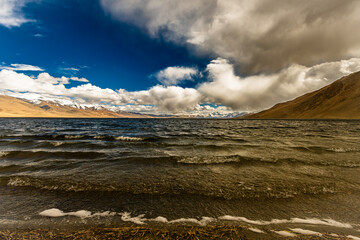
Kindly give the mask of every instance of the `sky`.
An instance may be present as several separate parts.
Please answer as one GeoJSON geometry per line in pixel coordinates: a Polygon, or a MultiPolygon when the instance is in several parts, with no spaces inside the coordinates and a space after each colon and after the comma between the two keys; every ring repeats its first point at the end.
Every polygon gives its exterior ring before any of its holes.
{"type": "Polygon", "coordinates": [[[279,102],[287,101],[327,85],[341,77],[360,70],[360,0],[318,0],[308,1],[286,0],[125,0],[0,0],[0,94],[23,98],[35,101],[45,100],[78,107],[105,107],[112,110],[154,114],[226,115],[231,113],[254,112],[268,108],[279,102]]]}

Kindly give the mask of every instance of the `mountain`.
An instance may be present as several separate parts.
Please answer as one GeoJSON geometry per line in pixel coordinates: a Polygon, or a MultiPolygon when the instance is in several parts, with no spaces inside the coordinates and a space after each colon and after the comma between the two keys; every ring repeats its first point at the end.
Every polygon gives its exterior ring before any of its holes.
{"type": "Polygon", "coordinates": [[[42,101],[38,103],[33,103],[29,101],[8,96],[0,95],[0,117],[38,117],[61,118],[146,118],[151,116],[123,112],[119,113],[115,112],[102,108],[103,109],[88,108],[84,109],[67,106],[45,101],[42,101]]]}
{"type": "Polygon", "coordinates": [[[360,72],[357,72],[344,77],[316,91],[306,94],[288,102],[280,103],[267,110],[257,113],[247,115],[241,118],[256,119],[360,119],[360,72]]]}

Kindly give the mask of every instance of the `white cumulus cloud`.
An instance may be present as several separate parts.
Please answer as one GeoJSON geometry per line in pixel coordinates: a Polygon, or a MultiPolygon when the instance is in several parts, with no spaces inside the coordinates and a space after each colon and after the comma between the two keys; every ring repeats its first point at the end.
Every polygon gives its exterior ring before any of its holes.
{"type": "Polygon", "coordinates": [[[200,102],[201,96],[196,89],[190,88],[184,88],[176,86],[170,86],[166,87],[157,85],[153,87],[146,91],[132,92],[133,96],[137,103],[142,104],[152,104],[158,106],[160,110],[164,111],[173,112],[177,112],[192,108],[200,102]]]}
{"type": "Polygon", "coordinates": [[[0,0],[0,25],[2,25],[9,28],[14,27],[18,27],[24,23],[34,20],[32,20],[26,18],[21,10],[25,5],[28,1],[24,0],[0,0]]]}
{"type": "Polygon", "coordinates": [[[233,109],[248,110],[259,110],[270,107],[277,103],[289,100],[320,88],[329,84],[343,76],[353,72],[360,71],[360,58],[356,58],[334,62],[330,62],[308,67],[296,64],[290,66],[277,73],[269,74],[262,74],[245,77],[236,76],[234,69],[234,65],[230,64],[227,60],[219,58],[208,64],[207,69],[211,81],[201,84],[197,89],[207,101],[222,104],[229,106],[233,109]]]}
{"type": "Polygon", "coordinates": [[[9,66],[0,66],[0,69],[4,69],[18,71],[44,71],[44,69],[40,68],[41,67],[25,64],[12,64],[9,66]]]}
{"type": "Polygon", "coordinates": [[[166,86],[175,85],[177,85],[182,82],[188,80],[192,81],[194,76],[198,75],[198,71],[196,68],[182,67],[167,67],[166,69],[162,70],[155,74],[155,76],[159,82],[166,86]]]}
{"type": "Polygon", "coordinates": [[[8,95],[26,98],[32,100],[41,100],[52,101],[73,106],[98,107],[102,106],[113,110],[145,113],[162,114],[170,113],[205,116],[219,116],[233,112],[254,111],[270,107],[279,102],[290,100],[301,95],[318,89],[352,72],[360,71],[360,58],[324,63],[310,67],[294,64],[276,73],[262,74],[250,76],[237,76],[234,65],[225,59],[219,58],[207,64],[206,73],[208,81],[200,84],[195,88],[185,88],[178,86],[172,86],[156,85],[147,90],[130,92],[124,89],[115,90],[108,88],[101,88],[90,83],[84,78],[53,77],[49,73],[43,72],[36,77],[17,72],[13,70],[4,69],[0,70],[0,93],[8,95]],[[84,84],[73,87],[67,87],[70,80],[84,82],[84,84]]]}
{"type": "Polygon", "coordinates": [[[71,77],[70,80],[81,82],[89,82],[89,80],[85,78],[71,77]]]}

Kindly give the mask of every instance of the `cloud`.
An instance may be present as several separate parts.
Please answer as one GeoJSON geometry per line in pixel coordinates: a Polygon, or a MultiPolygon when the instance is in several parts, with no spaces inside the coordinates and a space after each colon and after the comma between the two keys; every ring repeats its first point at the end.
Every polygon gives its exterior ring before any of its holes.
{"type": "Polygon", "coordinates": [[[226,59],[218,58],[208,64],[206,70],[209,80],[200,84],[195,88],[185,88],[178,86],[172,86],[156,85],[147,90],[130,92],[123,89],[115,90],[107,88],[102,88],[89,83],[87,79],[83,78],[54,77],[44,71],[35,78],[12,70],[4,69],[0,71],[0,93],[13,96],[26,98],[35,101],[45,100],[76,107],[105,107],[112,110],[159,114],[180,114],[204,116],[218,116],[230,114],[234,112],[255,111],[270,107],[276,103],[286,101],[329,84],[338,79],[353,72],[360,71],[360,58],[324,63],[310,67],[294,64],[276,73],[260,74],[253,76],[236,76],[235,66],[226,59]],[[86,83],[75,87],[67,87],[71,80],[80,81],[86,83]]]}
{"type": "Polygon", "coordinates": [[[250,111],[259,110],[270,107],[277,103],[290,100],[304,94],[318,89],[333,82],[338,79],[353,72],[360,71],[360,58],[356,58],[334,62],[330,62],[308,67],[296,64],[290,66],[277,73],[269,74],[261,74],[253,76],[241,77],[236,75],[234,69],[234,65],[230,64],[227,60],[219,58],[208,64],[207,69],[209,76],[212,81],[201,84],[197,89],[202,96],[209,102],[223,104],[230,107],[235,110],[245,110],[250,111]]]}
{"type": "Polygon", "coordinates": [[[150,0],[146,1],[136,0],[100,0],[102,7],[116,19],[134,24],[146,30],[153,37],[161,36],[169,41],[181,44],[191,44],[201,53],[210,53],[232,61],[237,71],[248,74],[276,72],[293,64],[308,66],[355,57],[360,54],[360,33],[357,29],[360,24],[360,1],[356,0],[318,0],[308,1],[286,0],[230,0],[224,1],[208,0],[205,5],[203,0],[184,0],[180,1],[164,0],[150,0]]]}
{"type": "MultiPolygon", "coordinates": [[[[41,73],[36,77],[32,77],[22,73],[18,73],[12,70],[4,69],[0,71],[0,89],[13,91],[26,92],[30,92],[43,94],[56,95],[62,95],[71,96],[71,91],[64,86],[69,83],[69,80],[72,80],[84,82],[88,82],[88,80],[84,78],[76,78],[78,77],[68,78],[63,76],[58,78],[54,77],[49,74],[45,72],[41,73]]],[[[73,93],[76,94],[76,91],[73,93]]]]}
{"type": "Polygon", "coordinates": [[[25,64],[12,64],[9,66],[0,66],[0,69],[4,69],[18,71],[44,71],[44,69],[40,68],[41,67],[25,64]]]}
{"type": "Polygon", "coordinates": [[[29,1],[23,0],[1,0],[0,3],[0,25],[2,25],[9,28],[14,27],[18,27],[27,22],[33,21],[34,20],[27,19],[24,15],[21,10],[21,8],[25,6],[25,4],[29,1]]]}
{"type": "Polygon", "coordinates": [[[175,85],[177,85],[182,82],[188,80],[192,81],[194,76],[198,74],[198,70],[196,68],[182,67],[169,67],[163,70],[162,70],[155,74],[155,76],[159,82],[166,86],[175,85]]]}
{"type": "Polygon", "coordinates": [[[85,78],[71,77],[70,80],[81,82],[89,82],[89,80],[85,78]]]}
{"type": "Polygon", "coordinates": [[[158,106],[161,111],[177,112],[193,108],[196,105],[200,102],[202,97],[196,89],[190,88],[184,88],[176,86],[170,86],[166,87],[162,86],[155,86],[150,89],[146,91],[132,92],[133,96],[137,103],[142,104],[152,104],[158,106]]]}
{"type": "Polygon", "coordinates": [[[68,67],[66,68],[61,68],[62,70],[67,71],[72,71],[77,72],[81,69],[73,67],[68,67]]]}
{"type": "Polygon", "coordinates": [[[30,96],[33,101],[35,96],[38,99],[46,100],[53,99],[58,102],[60,101],[73,104],[76,106],[100,106],[105,105],[108,107],[120,106],[124,105],[128,106],[133,106],[133,109],[150,109],[145,105],[155,105],[151,108],[156,112],[179,112],[190,109],[198,104],[201,98],[196,89],[173,86],[166,87],[162,86],[155,86],[145,91],[141,91],[129,92],[123,89],[120,89],[116,91],[108,88],[101,88],[90,83],[84,84],[79,86],[68,88],[66,86],[70,80],[79,80],[86,82],[86,78],[70,78],[64,77],[56,78],[45,72],[40,74],[36,77],[31,77],[25,74],[16,72],[12,70],[4,69],[0,71],[0,92],[7,95],[22,97],[26,97],[30,96]]]}
{"type": "Polygon", "coordinates": [[[50,93],[53,95],[61,95],[64,91],[65,87],[63,86],[68,82],[65,77],[61,78],[55,78],[51,76],[47,73],[40,73],[37,78],[33,78],[22,73],[18,73],[14,71],[4,69],[0,71],[0,89],[7,90],[23,92],[29,91],[27,92],[46,93],[44,94],[50,93]]]}

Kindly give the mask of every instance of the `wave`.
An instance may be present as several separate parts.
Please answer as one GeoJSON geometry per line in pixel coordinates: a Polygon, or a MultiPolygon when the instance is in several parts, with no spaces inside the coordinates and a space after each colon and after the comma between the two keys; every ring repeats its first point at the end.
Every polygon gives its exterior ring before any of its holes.
{"type": "Polygon", "coordinates": [[[42,159],[55,158],[76,159],[93,159],[105,156],[106,154],[102,152],[94,151],[60,151],[48,150],[44,151],[44,150],[27,151],[23,150],[25,151],[10,151],[5,155],[3,156],[9,159],[42,159]]]}
{"type": "Polygon", "coordinates": [[[116,215],[116,213],[108,211],[104,212],[98,212],[93,214],[89,211],[85,210],[81,210],[74,212],[67,212],[67,213],[55,208],[53,208],[51,209],[45,210],[39,213],[39,215],[47,217],[56,217],[73,216],[83,218],[95,217],[96,216],[103,217],[112,216],[116,215]]]}
{"type": "MultiPolygon", "coordinates": [[[[17,135],[1,136],[0,138],[13,140],[14,139],[20,141],[24,141],[25,139],[38,140],[91,140],[95,139],[96,140],[117,141],[141,141],[150,139],[151,140],[152,138],[137,137],[131,136],[123,136],[101,135],[86,135],[76,134],[78,135],[56,134],[49,135],[45,134],[42,134],[38,135],[20,135],[22,136],[17,135]]],[[[6,140],[2,140],[3,142],[5,141],[6,143],[6,140]]]]}
{"type": "Polygon", "coordinates": [[[286,230],[283,230],[279,231],[273,230],[273,232],[284,237],[296,237],[297,235],[286,230]]]}
{"type": "Polygon", "coordinates": [[[56,147],[57,147],[64,144],[64,142],[50,142],[50,144],[56,147]]]}
{"type": "Polygon", "coordinates": [[[347,235],[349,236],[345,236],[349,239],[356,240],[360,240],[360,237],[355,236],[351,235],[347,235]]]}
{"type": "Polygon", "coordinates": [[[319,146],[306,146],[308,147],[302,146],[297,146],[293,147],[289,147],[292,149],[303,152],[308,152],[317,154],[332,153],[345,153],[356,152],[360,152],[360,148],[351,147],[351,148],[342,147],[332,148],[325,147],[319,146]]]}
{"type": "Polygon", "coordinates": [[[115,140],[122,141],[143,141],[144,139],[145,138],[137,137],[121,136],[117,136],[119,137],[114,137],[115,140]]]}
{"type": "Polygon", "coordinates": [[[303,165],[324,166],[333,166],[347,168],[360,168],[360,161],[348,160],[337,161],[318,159],[311,159],[285,158],[274,158],[270,157],[266,158],[244,156],[240,155],[230,155],[228,156],[175,156],[173,157],[177,163],[183,164],[200,165],[230,164],[235,164],[258,165],[269,165],[267,164],[275,165],[279,165],[283,164],[294,165],[299,164],[303,165]]]}
{"type": "Polygon", "coordinates": [[[65,135],[64,138],[67,139],[81,139],[86,137],[87,136],[77,135],[65,135]]]}
{"type": "Polygon", "coordinates": [[[215,164],[234,163],[239,162],[243,160],[250,160],[250,158],[243,157],[239,155],[233,155],[231,156],[192,156],[176,157],[176,161],[179,163],[186,164],[201,164],[199,165],[206,164],[204,165],[211,164],[215,164]]]}
{"type": "MultiPolygon", "coordinates": [[[[157,181],[145,184],[141,181],[134,183],[107,181],[97,182],[96,180],[82,181],[67,178],[67,177],[62,178],[49,179],[45,177],[15,176],[9,177],[1,177],[0,181],[2,185],[6,185],[10,187],[29,188],[51,191],[70,192],[97,192],[101,193],[110,192],[121,194],[128,194],[137,195],[141,194],[161,196],[163,195],[172,196],[190,195],[195,197],[202,196],[229,200],[236,199],[258,199],[263,198],[276,199],[299,198],[309,195],[317,196],[320,195],[332,195],[338,193],[338,188],[333,184],[314,184],[294,186],[291,184],[273,189],[266,186],[259,187],[255,187],[251,184],[238,183],[234,183],[221,190],[214,184],[201,183],[197,185],[190,184],[184,181],[179,181],[177,185],[175,186],[167,181],[157,181]]],[[[35,170],[39,170],[39,166],[34,166],[35,170]]]]}
{"type": "Polygon", "coordinates": [[[321,233],[309,230],[307,230],[299,228],[288,228],[292,231],[303,235],[313,235],[321,237],[324,235],[322,234],[321,233]]]}
{"type": "Polygon", "coordinates": [[[10,153],[8,152],[0,151],[0,158],[8,155],[10,153]]]}
{"type": "MultiPolygon", "coordinates": [[[[224,221],[243,222],[252,225],[262,226],[269,225],[294,224],[302,224],[311,225],[328,226],[340,228],[351,229],[353,228],[352,224],[348,223],[344,223],[331,219],[304,218],[278,219],[273,219],[269,221],[261,220],[251,220],[245,217],[240,217],[236,216],[226,215],[218,217],[208,217],[204,216],[199,219],[193,218],[181,218],[170,220],[162,216],[159,216],[155,218],[146,218],[144,213],[133,217],[130,212],[122,212],[120,213],[108,211],[91,213],[90,211],[85,210],[81,210],[73,212],[64,212],[56,208],[52,208],[43,211],[38,214],[45,217],[58,217],[73,216],[81,218],[102,217],[106,217],[121,216],[121,220],[127,222],[131,222],[136,224],[143,225],[149,222],[156,222],[170,224],[183,223],[187,223],[196,224],[201,226],[205,226],[210,223],[215,222],[224,221]]],[[[292,231],[306,235],[316,235],[316,232],[311,231],[298,228],[293,228],[292,231]]]]}
{"type": "Polygon", "coordinates": [[[330,148],[329,150],[337,153],[341,153],[356,152],[360,152],[360,148],[342,148],[338,147],[340,148],[330,148]]]}
{"type": "Polygon", "coordinates": [[[351,224],[347,223],[343,223],[330,219],[326,219],[308,218],[304,219],[300,218],[282,219],[273,219],[269,221],[259,220],[251,220],[244,217],[240,217],[234,216],[226,215],[218,218],[221,220],[234,221],[239,221],[255,225],[262,225],[283,224],[289,223],[298,224],[303,224],[320,225],[337,227],[342,228],[353,228],[351,224]]]}

